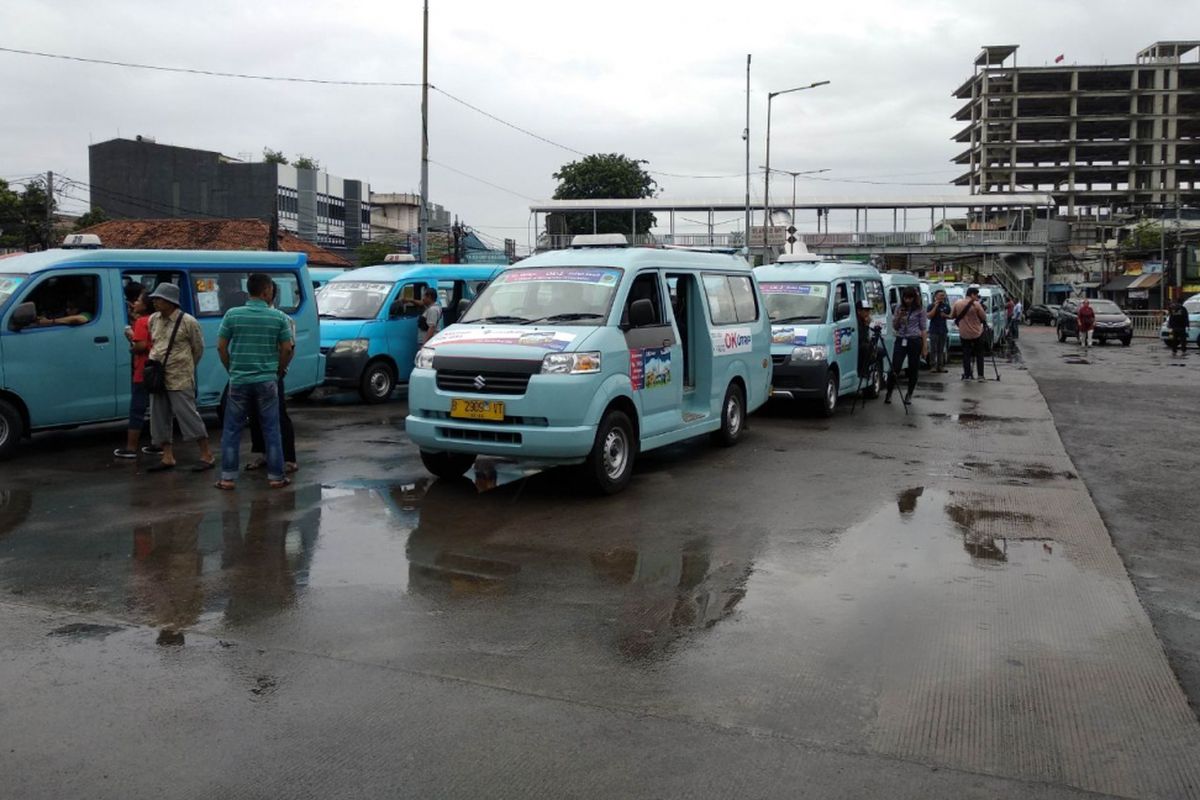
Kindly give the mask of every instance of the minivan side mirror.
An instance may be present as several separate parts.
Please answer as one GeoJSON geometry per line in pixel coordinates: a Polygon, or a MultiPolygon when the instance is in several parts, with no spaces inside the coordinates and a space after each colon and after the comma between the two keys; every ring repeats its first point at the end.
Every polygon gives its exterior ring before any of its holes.
{"type": "Polygon", "coordinates": [[[642,299],[634,300],[630,307],[629,316],[629,323],[632,328],[636,328],[650,326],[655,323],[654,309],[652,301],[644,298],[642,299]]]}
{"type": "Polygon", "coordinates": [[[473,301],[467,298],[463,298],[458,301],[456,308],[457,314],[456,318],[461,319],[471,305],[473,301]]]}
{"type": "Polygon", "coordinates": [[[36,323],[37,319],[36,305],[32,302],[25,302],[16,306],[10,318],[10,329],[19,331],[36,323]]]}
{"type": "Polygon", "coordinates": [[[835,318],[838,320],[844,319],[850,316],[851,312],[849,302],[843,301],[837,304],[835,311],[835,318]]]}

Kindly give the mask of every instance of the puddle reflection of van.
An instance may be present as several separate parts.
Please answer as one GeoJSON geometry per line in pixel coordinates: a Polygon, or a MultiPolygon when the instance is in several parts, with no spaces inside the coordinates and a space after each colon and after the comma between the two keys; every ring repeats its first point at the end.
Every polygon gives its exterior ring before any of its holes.
{"type": "Polygon", "coordinates": [[[882,325],[885,333],[884,344],[888,341],[888,310],[883,278],[875,268],[867,264],[822,259],[806,254],[782,255],[775,264],[757,267],[755,273],[771,320],[773,373],[772,392],[775,396],[816,401],[825,416],[833,415],[839,398],[857,393],[861,385],[866,396],[875,397],[882,390],[883,377],[878,357],[871,355],[867,375],[859,374],[859,355],[864,345],[859,339],[855,308],[865,299],[871,304],[872,325],[882,325]]]}
{"type": "Polygon", "coordinates": [[[418,353],[409,386],[408,436],[419,446],[425,466],[438,477],[460,477],[479,453],[552,464],[585,464],[585,476],[604,493],[618,492],[629,482],[638,453],[707,433],[726,446],[739,441],[749,413],[765,402],[771,375],[769,322],[750,269],[744,260],[730,255],[663,249],[587,246],[596,239],[577,236],[576,249],[540,254],[504,271],[484,290],[459,323],[443,331],[418,353]]]}
{"type": "Polygon", "coordinates": [[[57,249],[0,260],[0,458],[11,454],[22,437],[36,431],[123,419],[129,413],[131,356],[123,331],[129,323],[125,300],[126,285],[134,284],[150,292],[161,281],[179,285],[182,309],[198,318],[206,349],[197,369],[197,404],[203,411],[218,407],[229,378],[216,353],[217,334],[224,312],[247,301],[246,282],[252,272],[268,273],[278,286],[278,307],[296,323],[296,350],[285,380],[287,394],[297,394],[319,385],[325,367],[318,349],[317,313],[304,254],[271,252],[57,249]],[[63,315],[70,305],[88,321],[74,325],[45,325],[38,320],[63,315]]]}
{"type": "Polygon", "coordinates": [[[440,265],[397,263],[356,269],[334,277],[322,288],[317,298],[320,311],[321,351],[326,357],[325,385],[356,389],[366,403],[379,403],[388,399],[398,384],[408,380],[418,346],[418,322],[422,309],[420,303],[423,292],[428,286],[436,289],[444,326],[455,322],[463,301],[470,302],[502,267],[495,265],[440,265]]]}

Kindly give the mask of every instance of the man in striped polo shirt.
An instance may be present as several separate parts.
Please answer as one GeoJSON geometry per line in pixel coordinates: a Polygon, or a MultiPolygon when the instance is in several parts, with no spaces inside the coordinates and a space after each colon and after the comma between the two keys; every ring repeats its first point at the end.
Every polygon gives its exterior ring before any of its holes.
{"type": "Polygon", "coordinates": [[[275,287],[269,274],[253,273],[247,279],[248,300],[245,305],[230,309],[224,316],[218,334],[218,352],[230,378],[221,445],[221,475],[216,488],[233,490],[239,471],[239,454],[242,433],[251,409],[256,410],[263,431],[269,485],[273,488],[287,487],[280,429],[278,378],[284,374],[293,354],[293,337],[287,316],[271,306],[275,287]]]}

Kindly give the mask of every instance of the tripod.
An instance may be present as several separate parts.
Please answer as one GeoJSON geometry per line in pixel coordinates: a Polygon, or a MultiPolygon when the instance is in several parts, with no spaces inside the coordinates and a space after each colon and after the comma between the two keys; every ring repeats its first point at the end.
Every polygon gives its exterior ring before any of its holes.
{"type": "Polygon", "coordinates": [[[1000,375],[997,364],[995,354],[995,342],[993,332],[990,326],[984,325],[984,332],[988,335],[989,347],[989,352],[997,381],[1000,382],[1000,375]]]}
{"type": "MultiPolygon", "coordinates": [[[[873,356],[873,365],[876,371],[881,366],[886,368],[885,375],[892,375],[892,363],[883,340],[883,327],[875,324],[872,328],[872,335],[868,346],[873,356]]],[[[853,414],[859,400],[862,396],[868,375],[859,375],[860,379],[857,393],[851,407],[851,414],[853,414]]],[[[903,393],[900,398],[907,416],[909,403],[903,393]]]]}

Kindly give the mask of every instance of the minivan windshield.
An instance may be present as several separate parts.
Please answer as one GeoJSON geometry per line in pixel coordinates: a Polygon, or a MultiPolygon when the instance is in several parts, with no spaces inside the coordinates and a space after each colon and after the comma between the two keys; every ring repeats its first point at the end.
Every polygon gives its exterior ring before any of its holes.
{"type": "Polygon", "coordinates": [[[622,269],[602,267],[531,267],[507,269],[492,281],[470,307],[460,323],[530,324],[545,323],[569,325],[600,325],[607,318],[615,292],[621,281],[622,269]]]}
{"type": "Polygon", "coordinates": [[[797,322],[823,322],[826,318],[830,287],[829,283],[795,282],[761,282],[760,287],[771,323],[781,324],[797,322]]]}
{"type": "Polygon", "coordinates": [[[0,307],[2,307],[15,292],[26,277],[26,275],[0,274],[0,307]]]}
{"type": "Polygon", "coordinates": [[[320,318],[347,319],[375,319],[395,283],[387,282],[347,281],[331,281],[319,290],[317,297],[317,305],[320,318]]]}

